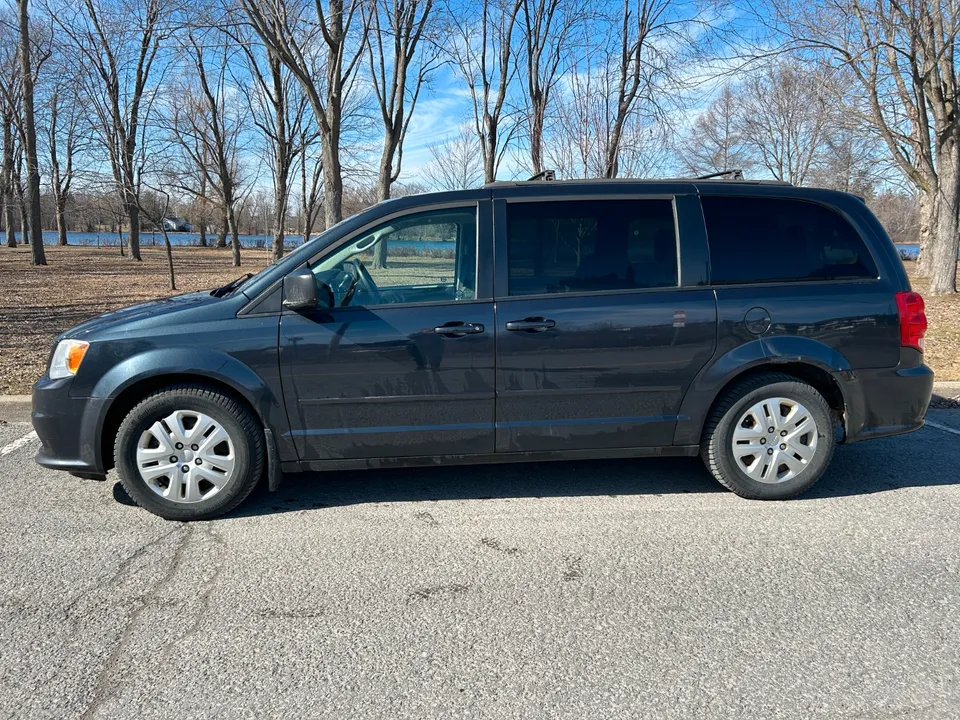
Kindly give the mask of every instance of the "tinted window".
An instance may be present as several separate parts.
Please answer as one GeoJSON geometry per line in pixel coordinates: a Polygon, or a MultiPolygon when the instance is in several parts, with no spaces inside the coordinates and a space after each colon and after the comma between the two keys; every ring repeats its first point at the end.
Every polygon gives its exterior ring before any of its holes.
{"type": "MultiPolygon", "coordinates": [[[[311,268],[318,280],[331,289],[336,306],[372,306],[409,303],[470,300],[474,298],[476,285],[476,208],[470,207],[440,210],[404,216],[387,222],[355,238],[313,264],[311,268]]],[[[321,300],[325,294],[321,289],[321,300]]]]}
{"type": "Polygon", "coordinates": [[[567,201],[508,204],[508,237],[509,295],[521,295],[677,286],[678,277],[676,235],[672,202],[668,200],[567,201]]]}
{"type": "Polygon", "coordinates": [[[725,197],[701,197],[710,249],[712,281],[717,284],[877,277],[876,268],[859,234],[839,213],[816,203],[784,199],[725,197]]]}

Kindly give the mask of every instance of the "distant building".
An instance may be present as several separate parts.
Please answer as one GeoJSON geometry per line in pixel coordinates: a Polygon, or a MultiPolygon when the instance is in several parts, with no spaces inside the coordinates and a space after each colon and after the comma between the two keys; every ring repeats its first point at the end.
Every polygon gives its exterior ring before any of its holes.
{"type": "Polygon", "coordinates": [[[164,217],[163,219],[164,229],[170,232],[193,232],[193,226],[184,219],[176,217],[164,217]]]}

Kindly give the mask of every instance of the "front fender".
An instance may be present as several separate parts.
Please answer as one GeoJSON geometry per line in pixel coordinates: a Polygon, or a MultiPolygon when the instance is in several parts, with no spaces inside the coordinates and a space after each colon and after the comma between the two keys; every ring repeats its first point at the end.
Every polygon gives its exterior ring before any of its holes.
{"type": "MultiPolygon", "coordinates": [[[[675,445],[695,445],[700,443],[702,431],[706,418],[718,395],[729,383],[741,375],[757,368],[769,366],[775,370],[777,364],[802,363],[826,371],[837,380],[851,378],[853,374],[849,361],[838,351],[816,340],[794,336],[776,336],[756,339],[743,344],[716,358],[704,367],[689,387],[681,403],[674,441],[675,445]]],[[[838,383],[847,402],[847,392],[843,383],[838,383]]]]}
{"type": "Polygon", "coordinates": [[[92,389],[91,397],[115,399],[127,389],[144,380],[169,375],[174,382],[179,377],[189,382],[191,376],[211,379],[227,385],[249,402],[263,419],[269,417],[272,410],[281,407],[274,394],[257,373],[231,355],[216,350],[192,347],[167,347],[148,350],[122,360],[101,376],[92,389]]]}

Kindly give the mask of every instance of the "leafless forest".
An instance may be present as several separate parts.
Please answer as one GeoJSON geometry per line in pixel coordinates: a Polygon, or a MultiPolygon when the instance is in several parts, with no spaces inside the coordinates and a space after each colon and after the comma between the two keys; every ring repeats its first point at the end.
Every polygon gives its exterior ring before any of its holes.
{"type": "Polygon", "coordinates": [[[57,230],[64,245],[69,231],[105,230],[127,235],[121,249],[133,262],[141,259],[140,234],[170,216],[185,217],[200,231],[200,243],[230,248],[233,265],[242,264],[240,233],[270,230],[274,257],[283,255],[285,234],[313,234],[368,205],[401,193],[466,187],[555,169],[562,178],[700,175],[738,167],[748,176],[851,191],[865,197],[897,241],[922,245],[916,271],[934,294],[956,293],[960,200],[960,120],[955,52],[960,15],[956,0],[730,0],[192,0],[12,0],[0,12],[0,93],[2,222],[8,247],[26,239],[33,264],[46,264],[40,229],[57,230]],[[430,139],[426,160],[410,168],[409,136],[428,98],[458,97],[444,133],[430,139]]]}

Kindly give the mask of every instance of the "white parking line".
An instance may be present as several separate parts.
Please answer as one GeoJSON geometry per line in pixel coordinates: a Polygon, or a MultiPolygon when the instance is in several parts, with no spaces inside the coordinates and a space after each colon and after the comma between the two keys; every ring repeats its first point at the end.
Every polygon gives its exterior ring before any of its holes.
{"type": "Polygon", "coordinates": [[[5,456],[28,444],[34,440],[38,439],[36,431],[31,431],[30,433],[1,448],[0,449],[0,456],[5,456]]]}
{"type": "Polygon", "coordinates": [[[956,435],[960,435],[960,430],[928,420],[926,420],[925,425],[935,428],[942,431],[950,433],[956,435]]]}

